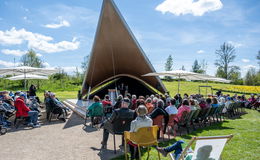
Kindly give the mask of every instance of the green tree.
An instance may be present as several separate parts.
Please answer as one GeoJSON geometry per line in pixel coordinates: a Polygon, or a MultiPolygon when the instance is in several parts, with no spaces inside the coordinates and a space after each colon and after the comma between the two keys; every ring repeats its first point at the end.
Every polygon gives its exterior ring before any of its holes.
{"type": "Polygon", "coordinates": [[[260,72],[256,72],[256,69],[254,68],[250,68],[247,72],[245,77],[244,82],[246,85],[260,85],[260,72]]]}
{"type": "Polygon", "coordinates": [[[83,62],[81,62],[81,66],[83,73],[85,73],[87,69],[89,62],[89,55],[88,55],[83,58],[83,62]]]}
{"type": "MultiPolygon", "coordinates": [[[[166,61],[165,66],[165,71],[172,71],[173,63],[173,59],[171,55],[170,54],[166,61]]],[[[173,79],[169,76],[165,76],[165,79],[169,81],[173,79]]]]}
{"type": "Polygon", "coordinates": [[[43,61],[39,58],[34,50],[30,49],[26,54],[22,56],[20,60],[22,64],[20,65],[27,66],[41,68],[45,67],[43,65],[43,61]]]}
{"type": "Polygon", "coordinates": [[[201,66],[199,64],[197,59],[196,59],[193,64],[192,68],[192,72],[199,73],[198,71],[200,70],[201,66]]]}
{"type": "Polygon", "coordinates": [[[199,65],[197,58],[194,62],[193,66],[192,67],[192,72],[199,73],[206,73],[206,70],[207,64],[204,59],[199,65]]]}
{"type": "Polygon", "coordinates": [[[234,60],[236,56],[236,54],[234,46],[228,43],[224,42],[220,47],[220,49],[216,50],[215,54],[216,54],[218,58],[217,59],[215,63],[215,64],[218,68],[217,67],[217,72],[216,76],[219,77],[229,79],[231,78],[231,73],[232,75],[235,70],[237,72],[239,69],[239,67],[235,66],[231,66],[230,63],[232,63],[234,60]]]}

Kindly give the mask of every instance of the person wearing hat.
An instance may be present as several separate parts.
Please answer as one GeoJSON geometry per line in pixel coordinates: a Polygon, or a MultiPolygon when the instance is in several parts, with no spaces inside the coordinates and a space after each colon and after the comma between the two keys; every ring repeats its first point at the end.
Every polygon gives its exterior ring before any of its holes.
{"type": "Polygon", "coordinates": [[[29,121],[28,126],[33,127],[40,127],[39,123],[38,122],[38,112],[36,111],[31,111],[25,104],[26,95],[23,93],[21,93],[19,98],[17,98],[14,104],[17,110],[16,113],[16,117],[29,117],[29,121]]]}
{"type": "MultiPolygon", "coordinates": [[[[114,110],[110,118],[104,122],[103,127],[103,139],[101,143],[102,145],[102,149],[106,149],[107,147],[107,143],[109,136],[109,131],[113,129],[113,126],[115,122],[117,123],[121,123],[118,121],[122,121],[122,119],[134,119],[135,115],[134,110],[133,112],[130,108],[129,110],[130,100],[128,98],[124,98],[121,102],[121,107],[117,109],[114,110]]],[[[130,124],[125,124],[126,126],[130,124]]]]}
{"type": "MultiPolygon", "coordinates": [[[[153,123],[152,119],[147,116],[148,111],[145,105],[139,105],[136,111],[138,116],[137,115],[136,119],[131,122],[130,128],[130,132],[137,132],[139,128],[146,127],[150,127],[154,124],[153,123]]],[[[131,159],[138,159],[138,154],[137,145],[130,141],[128,142],[131,155],[131,159]]]]}

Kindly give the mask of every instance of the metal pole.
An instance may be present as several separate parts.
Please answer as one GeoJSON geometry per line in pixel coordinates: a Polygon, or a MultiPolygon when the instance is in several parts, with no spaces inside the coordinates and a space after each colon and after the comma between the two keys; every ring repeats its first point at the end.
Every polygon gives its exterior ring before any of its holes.
{"type": "Polygon", "coordinates": [[[26,74],[24,69],[24,89],[26,92],[26,74]]]}
{"type": "MultiPolygon", "coordinates": [[[[206,88],[206,97],[207,95],[207,87],[206,88]]],[[[205,82],[207,82],[207,86],[208,86],[208,80],[205,82]]]]}
{"type": "Polygon", "coordinates": [[[91,88],[89,85],[87,100],[86,108],[86,110],[89,104],[89,99],[91,88]]]}
{"type": "Polygon", "coordinates": [[[178,85],[178,94],[179,94],[180,82],[180,76],[179,74],[178,85]]]}

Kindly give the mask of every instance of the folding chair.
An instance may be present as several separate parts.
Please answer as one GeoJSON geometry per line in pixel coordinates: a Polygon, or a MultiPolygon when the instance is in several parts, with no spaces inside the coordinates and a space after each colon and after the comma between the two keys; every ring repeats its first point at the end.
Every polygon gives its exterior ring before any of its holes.
{"type": "Polygon", "coordinates": [[[160,139],[161,135],[162,133],[162,137],[164,141],[164,136],[163,131],[164,127],[163,129],[164,125],[163,124],[164,116],[162,115],[157,116],[154,120],[153,118],[153,125],[157,125],[159,128],[159,132],[158,136],[160,139]]]}
{"type": "MultiPolygon", "coordinates": [[[[228,135],[226,136],[218,136],[200,137],[193,137],[189,143],[183,151],[180,156],[178,160],[188,160],[186,159],[193,160],[197,160],[210,159],[221,160],[221,154],[223,150],[225,145],[233,136],[234,135],[228,135]],[[187,153],[189,149],[192,145],[194,143],[196,143],[195,148],[193,153],[187,153]]],[[[173,154],[171,153],[169,154],[172,160],[175,160],[175,158],[173,154]]]]}
{"type": "MultiPolygon", "coordinates": [[[[158,146],[157,136],[158,128],[159,130],[158,126],[154,125],[156,126],[146,127],[141,128],[136,132],[131,132],[125,131],[124,134],[124,138],[125,144],[124,142],[125,152],[125,159],[127,160],[127,143],[130,141],[138,146],[139,159],[141,159],[141,154],[140,147],[148,147],[148,155],[147,159],[149,159],[149,156],[150,146],[158,146]]],[[[160,160],[160,155],[158,151],[158,159],[160,160]]]]}
{"type": "Polygon", "coordinates": [[[167,125],[167,129],[168,139],[170,139],[170,129],[172,129],[174,133],[175,134],[173,134],[175,139],[176,135],[176,132],[174,120],[177,116],[177,114],[174,114],[170,115],[168,124],[167,125]]]}

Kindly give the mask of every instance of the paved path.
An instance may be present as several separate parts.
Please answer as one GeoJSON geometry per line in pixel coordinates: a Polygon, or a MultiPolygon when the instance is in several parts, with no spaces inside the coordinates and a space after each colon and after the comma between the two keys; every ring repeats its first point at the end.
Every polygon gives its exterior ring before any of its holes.
{"type": "MultiPolygon", "coordinates": [[[[3,160],[70,160],[95,160],[100,159],[105,160],[110,159],[115,156],[122,154],[119,150],[117,155],[113,154],[113,139],[110,134],[108,145],[108,150],[104,151],[100,150],[102,137],[102,129],[97,131],[95,128],[87,127],[85,129],[83,124],[84,120],[79,117],[73,112],[66,123],[56,120],[50,123],[42,121],[42,127],[32,129],[22,126],[18,129],[11,129],[6,135],[0,136],[0,159],[3,160]]],[[[121,143],[121,136],[116,136],[117,146],[121,143]]]]}

